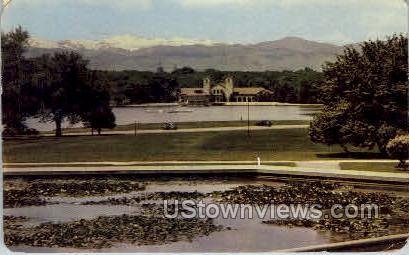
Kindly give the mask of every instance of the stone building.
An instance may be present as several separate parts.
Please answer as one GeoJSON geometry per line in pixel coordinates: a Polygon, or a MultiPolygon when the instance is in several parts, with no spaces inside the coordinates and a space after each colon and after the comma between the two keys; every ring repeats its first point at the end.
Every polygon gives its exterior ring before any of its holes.
{"type": "Polygon", "coordinates": [[[260,87],[246,87],[236,88],[234,85],[233,77],[228,76],[221,82],[217,83],[213,83],[208,77],[203,80],[203,88],[181,88],[180,98],[180,102],[191,105],[208,105],[213,103],[217,104],[227,102],[256,102],[258,99],[258,95],[262,93],[271,93],[271,91],[265,89],[260,87]]]}
{"type": "Polygon", "coordinates": [[[210,103],[210,95],[208,91],[206,91],[202,88],[181,88],[180,98],[179,101],[184,104],[195,105],[209,105],[210,103]]]}

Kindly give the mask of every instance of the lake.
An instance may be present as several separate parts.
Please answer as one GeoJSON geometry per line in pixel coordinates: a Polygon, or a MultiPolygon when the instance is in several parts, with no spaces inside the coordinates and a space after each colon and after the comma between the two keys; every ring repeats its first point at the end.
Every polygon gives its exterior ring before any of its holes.
{"type": "MultiPolygon", "coordinates": [[[[177,122],[190,122],[213,121],[232,121],[247,120],[249,115],[249,120],[311,120],[311,114],[316,112],[320,109],[319,107],[303,106],[223,106],[197,107],[156,106],[151,106],[147,107],[117,107],[113,109],[116,119],[116,125],[123,125],[135,123],[154,123],[177,122]]],[[[48,123],[41,123],[38,118],[31,118],[26,121],[27,125],[40,131],[51,131],[55,129],[55,124],[50,122],[48,123]]],[[[65,122],[63,125],[64,128],[71,127],[82,127],[81,123],[74,125],[65,122]]]]}

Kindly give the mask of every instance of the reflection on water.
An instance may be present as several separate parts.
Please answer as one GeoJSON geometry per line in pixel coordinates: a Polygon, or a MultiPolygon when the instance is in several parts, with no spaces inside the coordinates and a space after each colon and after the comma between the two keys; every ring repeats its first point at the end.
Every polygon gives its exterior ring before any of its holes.
{"type": "MultiPolygon", "coordinates": [[[[216,121],[234,121],[247,120],[248,112],[247,106],[222,106],[200,107],[182,107],[183,111],[175,111],[175,107],[119,107],[113,109],[116,119],[116,125],[122,125],[136,123],[153,123],[176,122],[216,121]]],[[[250,106],[249,109],[250,120],[309,120],[312,118],[310,114],[320,108],[293,106],[250,106]]],[[[55,127],[55,123],[42,123],[37,119],[27,119],[27,125],[40,131],[52,131],[55,127]]],[[[65,122],[63,127],[81,127],[81,123],[72,126],[65,122]]]]}
{"type": "Polygon", "coordinates": [[[191,242],[187,241],[182,241],[159,245],[142,245],[138,246],[125,243],[119,243],[110,248],[95,250],[90,249],[84,250],[68,248],[49,248],[21,246],[12,248],[13,251],[32,252],[108,252],[165,252],[178,253],[195,252],[199,253],[210,252],[270,252],[276,250],[291,248],[302,247],[311,245],[328,243],[330,236],[325,234],[319,233],[313,230],[302,228],[287,228],[261,224],[258,220],[236,220],[230,224],[235,228],[231,230],[211,233],[210,235],[196,238],[191,242]]]}
{"type": "Polygon", "coordinates": [[[127,244],[119,244],[112,248],[105,251],[107,252],[123,252],[127,251],[140,252],[267,252],[275,250],[307,246],[311,245],[328,243],[330,237],[321,234],[313,230],[302,228],[291,228],[267,225],[261,223],[259,219],[216,219],[214,223],[232,227],[232,230],[219,232],[215,232],[207,236],[197,238],[191,242],[182,241],[163,245],[149,245],[135,246],[127,244]]]}
{"type": "Polygon", "coordinates": [[[51,222],[56,223],[73,221],[83,219],[91,219],[100,216],[112,216],[126,214],[134,214],[138,212],[137,208],[130,206],[122,206],[114,205],[116,206],[102,205],[82,205],[63,203],[55,204],[43,206],[33,206],[17,208],[8,208],[4,209],[4,215],[17,216],[15,217],[23,216],[31,219],[26,223],[33,224],[51,222]]]}

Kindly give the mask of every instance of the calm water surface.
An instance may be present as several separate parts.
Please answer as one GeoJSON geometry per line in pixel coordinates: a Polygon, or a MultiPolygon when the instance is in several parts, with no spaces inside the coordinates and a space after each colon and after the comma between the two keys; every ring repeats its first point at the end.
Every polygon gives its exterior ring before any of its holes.
{"type": "MultiPolygon", "coordinates": [[[[119,107],[113,109],[116,119],[116,125],[122,125],[136,123],[153,123],[176,122],[189,122],[212,121],[234,121],[247,120],[249,112],[250,120],[311,120],[311,114],[315,112],[320,108],[297,106],[250,106],[248,109],[247,106],[221,106],[199,107],[176,107],[172,106],[160,107],[156,106],[154,107],[119,107]]],[[[51,131],[55,129],[55,123],[41,123],[38,119],[32,118],[27,120],[27,125],[40,131],[51,131]]],[[[71,125],[67,122],[62,126],[67,127],[81,127],[81,124],[71,125]]]]}

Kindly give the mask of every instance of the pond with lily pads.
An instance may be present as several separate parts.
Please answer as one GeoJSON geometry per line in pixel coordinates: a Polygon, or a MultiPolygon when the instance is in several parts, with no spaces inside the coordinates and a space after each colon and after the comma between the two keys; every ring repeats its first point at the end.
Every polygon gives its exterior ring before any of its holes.
{"type": "Polygon", "coordinates": [[[209,252],[262,252],[389,235],[409,232],[409,191],[404,189],[384,191],[372,187],[362,188],[350,183],[342,183],[308,180],[276,180],[261,176],[164,176],[158,177],[121,175],[105,176],[51,177],[47,178],[33,177],[6,177],[4,181],[4,220],[6,245],[13,251],[34,252],[209,252]],[[261,205],[276,204],[320,204],[325,212],[332,204],[373,203],[381,205],[379,217],[371,219],[271,219],[271,214],[267,213],[265,218],[247,214],[243,217],[197,217],[189,218],[179,217],[169,218],[164,216],[175,213],[179,204],[172,203],[165,209],[164,200],[180,202],[186,200],[217,204],[246,205],[254,208],[261,205]]]}

